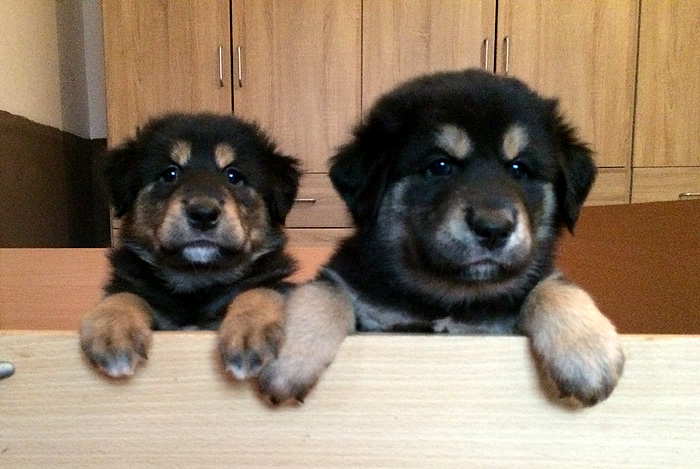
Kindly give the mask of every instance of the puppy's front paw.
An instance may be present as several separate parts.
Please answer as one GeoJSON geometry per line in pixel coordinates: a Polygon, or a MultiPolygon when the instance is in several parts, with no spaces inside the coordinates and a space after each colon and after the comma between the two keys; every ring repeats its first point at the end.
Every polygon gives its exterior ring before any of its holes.
{"type": "Polygon", "coordinates": [[[605,399],[611,394],[623,372],[625,359],[617,333],[609,320],[601,314],[588,294],[580,288],[559,279],[543,281],[532,293],[524,308],[523,328],[531,338],[535,355],[540,359],[545,370],[555,383],[562,397],[574,397],[584,405],[591,406],[605,399]]]}
{"type": "Polygon", "coordinates": [[[138,365],[146,360],[152,334],[150,326],[151,310],[147,302],[135,294],[127,293],[119,293],[105,297],[97,306],[94,311],[85,316],[82,321],[80,332],[80,345],[90,362],[100,370],[109,376],[115,378],[131,376],[138,365]]]}
{"type": "Polygon", "coordinates": [[[307,395],[316,384],[324,370],[328,367],[330,361],[322,361],[314,357],[307,357],[303,360],[287,355],[273,361],[263,369],[258,378],[259,392],[264,396],[274,405],[290,401],[303,402],[307,395]]]}
{"type": "Polygon", "coordinates": [[[607,398],[612,392],[616,386],[624,368],[625,357],[616,334],[603,333],[599,330],[580,331],[573,337],[556,341],[552,344],[545,345],[540,341],[533,341],[535,353],[541,357],[545,368],[559,389],[561,397],[573,397],[585,405],[591,406],[607,398]]]}
{"type": "Polygon", "coordinates": [[[237,296],[229,306],[227,313],[218,331],[218,345],[220,354],[225,367],[235,377],[240,380],[256,377],[265,364],[276,357],[284,335],[283,327],[284,299],[281,294],[273,290],[262,288],[258,288],[244,292],[237,296]]]}
{"type": "Polygon", "coordinates": [[[289,296],[286,307],[285,340],[276,359],[272,360],[260,373],[258,381],[260,393],[274,405],[292,400],[302,402],[334,358],[343,340],[354,328],[354,316],[351,302],[347,295],[336,286],[326,281],[314,281],[296,288],[289,296]]]}

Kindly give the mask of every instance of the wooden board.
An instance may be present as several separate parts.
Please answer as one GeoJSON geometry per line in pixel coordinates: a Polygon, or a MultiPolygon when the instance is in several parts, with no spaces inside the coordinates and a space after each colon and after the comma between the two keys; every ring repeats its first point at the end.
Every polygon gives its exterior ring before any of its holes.
{"type": "Polygon", "coordinates": [[[700,392],[700,337],[631,336],[623,338],[628,361],[622,381],[610,399],[591,409],[570,409],[546,395],[523,337],[354,336],[345,341],[338,358],[302,407],[270,408],[260,401],[249,385],[227,379],[213,357],[214,335],[210,333],[157,333],[148,364],[130,381],[114,382],[95,374],[81,358],[74,333],[4,333],[0,334],[0,359],[14,363],[16,374],[0,382],[0,467],[120,467],[490,467],[579,468],[632,467],[637,468],[696,467],[700,458],[700,392]]]}

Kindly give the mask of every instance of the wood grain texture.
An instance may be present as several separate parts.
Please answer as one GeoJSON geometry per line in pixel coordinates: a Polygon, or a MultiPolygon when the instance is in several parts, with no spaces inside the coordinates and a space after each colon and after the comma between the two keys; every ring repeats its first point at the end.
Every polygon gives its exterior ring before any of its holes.
{"type": "Polygon", "coordinates": [[[665,1],[643,0],[640,18],[639,69],[638,74],[634,158],[635,167],[655,166],[700,166],[700,105],[700,63],[698,59],[697,46],[700,39],[700,0],[665,1]]]}
{"type": "Polygon", "coordinates": [[[257,121],[274,136],[281,149],[303,159],[305,172],[327,172],[326,160],[338,146],[349,138],[351,128],[360,118],[361,22],[361,0],[233,0],[233,51],[241,46],[242,87],[238,83],[237,72],[238,68],[237,53],[235,62],[234,111],[236,115],[257,121]]]}
{"type": "Polygon", "coordinates": [[[390,90],[400,82],[426,73],[482,66],[484,38],[489,40],[488,69],[493,70],[496,1],[490,0],[465,2],[460,0],[413,0],[393,1],[371,0],[363,2],[363,39],[362,90],[363,112],[367,111],[381,94],[390,90]]]}
{"type": "Polygon", "coordinates": [[[621,204],[629,203],[630,197],[630,168],[604,168],[599,170],[596,179],[587,199],[584,205],[591,206],[621,204]]]}
{"type": "Polygon", "coordinates": [[[498,40],[499,50],[497,71],[504,72],[505,52],[502,45],[506,36],[510,38],[510,75],[520,78],[545,95],[559,98],[564,113],[579,130],[583,139],[591,144],[596,153],[596,163],[603,167],[629,167],[632,147],[632,128],[637,40],[638,0],[628,0],[612,2],[603,0],[534,2],[527,0],[502,0],[498,10],[498,40]]]}
{"type": "Polygon", "coordinates": [[[302,407],[267,408],[247,383],[237,383],[225,377],[214,359],[214,335],[210,333],[157,333],[148,364],[131,381],[115,382],[96,375],[81,358],[75,334],[0,334],[0,339],[1,358],[16,366],[15,376],[0,382],[0,464],[4,467],[369,467],[485,467],[582,468],[633,467],[637,468],[694,467],[700,458],[700,396],[697,391],[700,368],[688,365],[700,361],[700,337],[625,337],[623,342],[628,358],[625,374],[610,399],[591,409],[572,409],[549,397],[533,365],[525,338],[354,335],[345,341],[335,362],[302,407]]]}
{"type": "Polygon", "coordinates": [[[700,167],[695,168],[689,167],[657,167],[653,168],[634,168],[632,182],[632,202],[676,201],[680,199],[679,194],[692,193],[697,194],[694,198],[700,198],[700,167]]]}
{"type": "Polygon", "coordinates": [[[330,180],[326,174],[305,174],[302,179],[296,201],[286,220],[286,228],[347,228],[352,226],[351,218],[345,204],[333,187],[330,180]]]}
{"type": "Polygon", "coordinates": [[[102,1],[103,12],[106,78],[108,137],[109,145],[115,145],[135,132],[137,126],[154,116],[170,111],[205,111],[225,113],[232,113],[230,46],[230,9],[228,0],[182,0],[165,2],[157,0],[102,1]],[[219,45],[222,49],[224,84],[219,85],[219,45]]]}

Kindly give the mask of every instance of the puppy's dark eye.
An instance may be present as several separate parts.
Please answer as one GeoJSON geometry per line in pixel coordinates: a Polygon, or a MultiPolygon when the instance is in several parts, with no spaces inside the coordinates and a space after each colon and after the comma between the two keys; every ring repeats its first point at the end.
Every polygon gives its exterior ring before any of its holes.
{"type": "Polygon", "coordinates": [[[446,158],[442,158],[432,163],[424,170],[424,174],[430,176],[445,176],[450,175],[453,171],[453,164],[446,158]]]}
{"type": "Polygon", "coordinates": [[[163,182],[169,183],[173,183],[178,179],[179,175],[179,171],[180,171],[178,167],[173,165],[174,166],[169,166],[166,170],[161,173],[160,178],[163,182]]]}
{"type": "Polygon", "coordinates": [[[519,179],[530,176],[531,174],[529,167],[523,162],[518,160],[513,160],[515,161],[510,162],[509,169],[514,178],[519,179]]]}
{"type": "Polygon", "coordinates": [[[224,169],[224,173],[226,177],[228,182],[233,185],[240,185],[245,183],[243,176],[240,171],[232,167],[228,167],[224,169]]]}

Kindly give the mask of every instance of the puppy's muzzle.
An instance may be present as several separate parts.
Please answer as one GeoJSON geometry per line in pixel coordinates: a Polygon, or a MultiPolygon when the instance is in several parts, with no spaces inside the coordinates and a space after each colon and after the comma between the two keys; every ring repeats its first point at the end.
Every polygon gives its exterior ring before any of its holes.
{"type": "Polygon", "coordinates": [[[498,249],[504,247],[515,230],[517,223],[517,215],[514,209],[508,208],[481,206],[469,206],[466,211],[466,219],[468,227],[472,231],[480,245],[485,248],[491,250],[498,249]]]}
{"type": "Polygon", "coordinates": [[[185,214],[187,218],[187,222],[191,228],[202,231],[209,231],[215,229],[219,223],[222,211],[220,203],[214,198],[201,196],[184,200],[185,210],[185,214]]]}

